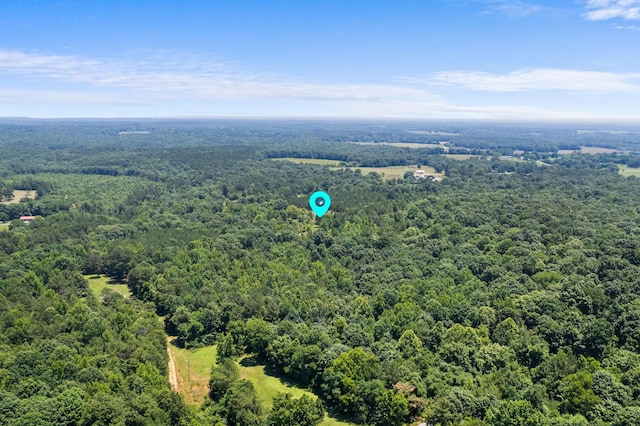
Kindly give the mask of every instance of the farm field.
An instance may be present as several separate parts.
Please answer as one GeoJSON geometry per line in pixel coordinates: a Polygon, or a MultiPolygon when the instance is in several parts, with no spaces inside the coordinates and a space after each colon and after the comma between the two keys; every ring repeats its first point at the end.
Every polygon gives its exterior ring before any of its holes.
{"type": "Polygon", "coordinates": [[[110,277],[101,275],[97,276],[93,274],[85,275],[84,274],[84,278],[88,280],[88,284],[89,288],[93,294],[97,297],[101,295],[102,291],[106,288],[119,293],[125,297],[130,297],[131,293],[127,285],[113,280],[110,277]]]}
{"type": "MultiPolygon", "coordinates": [[[[289,386],[278,378],[265,373],[265,366],[261,365],[253,366],[245,366],[239,365],[240,371],[240,377],[251,381],[254,386],[258,398],[262,403],[265,409],[270,410],[275,396],[279,393],[289,393],[295,398],[299,398],[303,395],[313,398],[317,398],[312,392],[293,386],[289,386]]],[[[342,426],[351,425],[351,423],[343,422],[325,415],[322,425],[329,426],[342,426]]]]}
{"type": "Polygon", "coordinates": [[[444,156],[457,160],[463,161],[466,160],[473,158],[479,158],[482,156],[481,155],[461,154],[444,154],[444,156]]]}
{"type": "Polygon", "coordinates": [[[35,199],[37,196],[37,191],[35,190],[14,190],[13,193],[13,198],[10,200],[1,201],[0,203],[3,204],[16,204],[20,202],[23,198],[35,199]]]}
{"type": "MultiPolygon", "coordinates": [[[[403,178],[405,173],[409,172],[413,173],[417,169],[417,165],[407,166],[370,167],[343,167],[339,166],[339,162],[335,160],[317,159],[291,158],[279,158],[273,160],[281,160],[294,162],[300,164],[313,164],[326,165],[330,166],[331,170],[342,170],[346,169],[353,170],[360,170],[364,174],[377,173],[383,176],[386,180],[399,178],[403,178]]],[[[422,168],[426,173],[435,175],[441,178],[446,176],[442,173],[436,173],[432,167],[422,166],[422,168]]]]}
{"type": "Polygon", "coordinates": [[[578,153],[583,154],[589,154],[610,153],[621,152],[620,150],[616,149],[607,148],[601,147],[581,146],[581,149],[579,151],[573,150],[559,150],[557,154],[564,155],[569,155],[578,153]]]}
{"type": "MultiPolygon", "coordinates": [[[[405,173],[408,172],[414,173],[417,169],[417,166],[390,166],[386,167],[365,167],[349,168],[352,169],[359,169],[364,174],[377,173],[381,175],[388,180],[390,179],[403,178],[405,173]]],[[[428,174],[433,174],[441,178],[445,177],[444,173],[436,173],[432,167],[424,166],[420,167],[428,174]]]]}

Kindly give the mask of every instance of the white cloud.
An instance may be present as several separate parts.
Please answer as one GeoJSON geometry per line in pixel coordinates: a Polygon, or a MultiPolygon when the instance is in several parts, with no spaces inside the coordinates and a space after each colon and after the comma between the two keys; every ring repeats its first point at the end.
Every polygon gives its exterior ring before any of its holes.
{"type": "Polygon", "coordinates": [[[542,9],[538,5],[527,2],[516,0],[490,0],[488,5],[491,9],[505,14],[509,16],[518,18],[530,15],[538,12],[542,9]]]}
{"type": "Polygon", "coordinates": [[[556,109],[522,105],[455,105],[448,102],[437,103],[417,102],[397,100],[384,104],[364,105],[354,104],[351,115],[356,116],[368,116],[398,118],[448,118],[471,119],[544,119],[571,118],[576,116],[576,112],[568,112],[556,109]]]}
{"type": "Polygon", "coordinates": [[[448,0],[459,7],[466,7],[470,5],[477,5],[486,13],[497,13],[506,15],[513,18],[520,18],[540,12],[549,9],[548,7],[543,8],[539,5],[529,1],[519,0],[448,0]]]}
{"type": "Polygon", "coordinates": [[[465,71],[440,72],[432,75],[426,82],[433,86],[441,86],[454,87],[479,91],[502,92],[514,92],[547,90],[592,93],[636,92],[640,90],[640,74],[636,73],[632,74],[591,71],[570,70],[547,68],[538,68],[536,69],[523,69],[504,74],[494,74],[485,72],[465,71]]]}
{"type": "Polygon", "coordinates": [[[601,110],[615,116],[638,110],[633,93],[639,91],[640,75],[540,68],[501,74],[465,71],[442,72],[431,75],[427,80],[405,80],[386,84],[316,83],[283,77],[267,76],[243,71],[214,59],[164,53],[160,55],[133,60],[84,58],[72,55],[53,55],[0,49],[0,115],[104,117],[109,116],[316,116],[339,117],[484,118],[548,118],[596,116],[601,110]],[[589,105],[566,96],[566,91],[605,94],[616,93],[615,99],[602,97],[603,102],[589,105]],[[542,94],[529,93],[512,97],[503,93],[537,91],[549,91],[542,94]],[[621,104],[618,93],[627,93],[626,104],[621,104]],[[479,95],[473,91],[496,93],[491,96],[479,95]]]}
{"type": "Polygon", "coordinates": [[[33,80],[43,79],[69,83],[82,83],[97,87],[112,87],[132,89],[161,97],[240,98],[278,98],[332,100],[356,100],[383,101],[389,98],[433,98],[434,96],[425,90],[407,87],[379,84],[318,84],[303,82],[287,81],[241,72],[230,67],[212,62],[181,58],[165,58],[159,62],[138,61],[132,62],[87,59],[74,56],[34,54],[16,51],[0,51],[0,73],[16,75],[33,80]]]}
{"type": "Polygon", "coordinates": [[[588,20],[595,21],[608,20],[618,18],[629,20],[640,20],[640,0],[588,0],[586,8],[590,10],[583,15],[588,20]]]}
{"type": "Polygon", "coordinates": [[[627,26],[615,26],[615,28],[619,30],[636,31],[640,31],[640,26],[634,25],[631,25],[627,26]]]}

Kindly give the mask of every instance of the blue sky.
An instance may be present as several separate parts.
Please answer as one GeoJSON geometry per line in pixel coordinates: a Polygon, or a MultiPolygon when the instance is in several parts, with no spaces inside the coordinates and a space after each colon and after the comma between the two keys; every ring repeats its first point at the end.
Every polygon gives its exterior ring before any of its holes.
{"type": "Polygon", "coordinates": [[[640,119],[640,0],[334,0],[120,1],[28,1],[0,0],[0,116],[57,117],[303,117],[551,119],[640,119]]]}

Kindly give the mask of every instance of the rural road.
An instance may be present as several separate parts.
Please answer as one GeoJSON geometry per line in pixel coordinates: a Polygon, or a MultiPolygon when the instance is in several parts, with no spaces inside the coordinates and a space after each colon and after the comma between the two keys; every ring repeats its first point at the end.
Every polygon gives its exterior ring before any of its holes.
{"type": "Polygon", "coordinates": [[[178,390],[178,378],[176,366],[174,358],[170,347],[171,343],[171,339],[167,338],[167,350],[169,357],[169,380],[172,388],[176,393],[178,390]]]}

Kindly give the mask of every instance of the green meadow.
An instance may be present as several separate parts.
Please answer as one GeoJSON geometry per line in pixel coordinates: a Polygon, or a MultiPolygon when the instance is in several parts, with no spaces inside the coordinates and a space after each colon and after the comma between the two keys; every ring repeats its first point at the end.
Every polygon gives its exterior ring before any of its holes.
{"type": "Polygon", "coordinates": [[[640,168],[637,168],[629,167],[625,165],[618,165],[619,173],[622,175],[627,177],[630,176],[640,177],[640,168]]]}
{"type": "Polygon", "coordinates": [[[90,274],[88,275],[84,275],[84,278],[87,279],[89,288],[93,294],[97,297],[101,295],[102,291],[107,288],[111,290],[119,293],[125,297],[130,297],[131,293],[127,285],[121,282],[116,281],[107,276],[90,274]]]}
{"type": "MultiPolygon", "coordinates": [[[[293,386],[288,385],[278,378],[267,374],[264,365],[250,366],[244,366],[240,365],[240,376],[244,379],[250,380],[254,386],[258,397],[266,409],[270,410],[272,406],[273,400],[278,393],[289,393],[295,398],[299,398],[304,395],[316,399],[316,395],[309,391],[293,386]]],[[[329,426],[347,426],[352,423],[343,422],[325,415],[322,425],[329,426]]]]}
{"type": "Polygon", "coordinates": [[[188,405],[199,405],[203,403],[208,393],[208,386],[211,370],[215,365],[216,353],[216,346],[209,346],[196,349],[187,349],[176,347],[168,341],[168,346],[174,358],[178,379],[178,390],[184,397],[188,405]]]}

